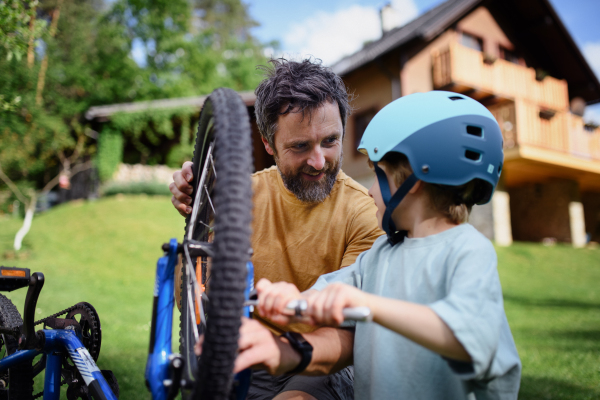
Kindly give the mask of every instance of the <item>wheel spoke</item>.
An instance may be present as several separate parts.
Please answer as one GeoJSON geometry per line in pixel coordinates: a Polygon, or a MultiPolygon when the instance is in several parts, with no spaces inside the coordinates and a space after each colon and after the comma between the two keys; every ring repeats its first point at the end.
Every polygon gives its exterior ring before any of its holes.
{"type": "Polygon", "coordinates": [[[217,175],[215,167],[214,159],[211,153],[209,156],[209,157],[211,164],[211,165],[215,179],[217,178],[217,175]]]}
{"type": "Polygon", "coordinates": [[[206,186],[204,186],[205,192],[206,190],[208,200],[210,205],[213,212],[214,214],[215,212],[215,211],[210,195],[206,186]]]}
{"type": "MultiPolygon", "coordinates": [[[[208,172],[207,163],[205,163],[197,186],[192,213],[190,220],[190,228],[188,232],[188,239],[192,239],[198,216],[202,203],[202,197],[203,193],[201,189],[203,187],[205,187],[205,183],[208,179],[208,172]]],[[[207,152],[207,156],[212,158],[213,143],[211,143],[207,152]]]]}
{"type": "MultiPolygon", "coordinates": [[[[201,293],[199,285],[197,281],[195,272],[192,267],[191,258],[189,254],[189,250],[187,246],[184,247],[188,268],[186,270],[188,276],[188,298],[192,299],[192,292],[198,305],[201,322],[206,327],[206,321],[205,317],[202,303],[201,298],[201,293]]],[[[192,302],[189,302],[190,306],[191,316],[190,314],[191,320],[196,321],[195,312],[193,307],[192,302]]],[[[194,330],[197,342],[199,335],[196,327],[194,330]]]]}
{"type": "Polygon", "coordinates": [[[209,229],[209,233],[210,232],[214,229],[214,227],[209,225],[202,221],[199,221],[200,223],[209,229]]]}

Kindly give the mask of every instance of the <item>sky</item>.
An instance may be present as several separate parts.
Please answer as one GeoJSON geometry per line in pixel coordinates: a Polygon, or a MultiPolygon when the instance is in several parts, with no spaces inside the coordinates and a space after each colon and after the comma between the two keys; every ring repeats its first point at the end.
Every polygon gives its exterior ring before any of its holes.
{"type": "MultiPolygon", "coordinates": [[[[308,55],[322,59],[325,64],[330,65],[345,56],[359,50],[366,41],[379,39],[381,32],[379,9],[389,2],[397,12],[395,19],[396,24],[402,25],[443,2],[443,0],[302,0],[293,2],[278,0],[242,0],[248,5],[250,14],[261,26],[254,28],[252,32],[263,44],[275,40],[280,43],[280,48],[275,54],[295,58],[308,55]]],[[[550,2],[598,77],[600,76],[600,0],[550,0],[550,2]]],[[[600,124],[600,104],[586,107],[584,119],[600,124]]]]}

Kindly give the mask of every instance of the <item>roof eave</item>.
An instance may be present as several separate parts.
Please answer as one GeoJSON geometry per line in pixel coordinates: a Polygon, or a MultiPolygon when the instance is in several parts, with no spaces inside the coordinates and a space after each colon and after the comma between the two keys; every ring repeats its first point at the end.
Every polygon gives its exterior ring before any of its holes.
{"type": "MultiPolygon", "coordinates": [[[[131,113],[142,112],[150,110],[165,109],[182,108],[187,107],[200,109],[208,97],[208,95],[201,96],[182,98],[165,99],[146,101],[123,103],[90,107],[84,116],[88,120],[92,120],[96,119],[100,121],[105,121],[109,120],[111,116],[117,113],[131,113]]],[[[238,92],[247,107],[254,105],[256,97],[254,92],[238,92]]]]}

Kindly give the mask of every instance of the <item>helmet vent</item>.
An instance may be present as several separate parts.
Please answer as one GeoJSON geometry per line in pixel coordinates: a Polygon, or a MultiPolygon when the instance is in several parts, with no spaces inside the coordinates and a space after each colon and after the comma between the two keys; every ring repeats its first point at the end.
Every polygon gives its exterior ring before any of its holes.
{"type": "Polygon", "coordinates": [[[498,175],[500,175],[502,170],[503,165],[502,162],[501,162],[498,167],[498,175]]]}
{"type": "Polygon", "coordinates": [[[475,161],[479,161],[481,158],[481,153],[474,151],[470,150],[466,150],[465,153],[465,157],[470,160],[475,161]]]}
{"type": "Polygon", "coordinates": [[[450,96],[449,99],[454,101],[457,100],[464,100],[464,98],[460,96],[450,96]]]}
{"type": "Polygon", "coordinates": [[[482,128],[468,125],[466,128],[467,133],[474,136],[481,137],[483,136],[483,132],[482,128]]]}

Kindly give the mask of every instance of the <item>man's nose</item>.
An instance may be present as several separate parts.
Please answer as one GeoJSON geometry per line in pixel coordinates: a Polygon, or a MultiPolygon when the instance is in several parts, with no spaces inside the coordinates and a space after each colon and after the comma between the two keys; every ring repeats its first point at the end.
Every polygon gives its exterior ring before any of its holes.
{"type": "Polygon", "coordinates": [[[322,170],[325,164],[325,157],[324,157],[322,149],[318,146],[316,146],[312,151],[310,155],[307,163],[313,168],[317,170],[322,170]]]}

